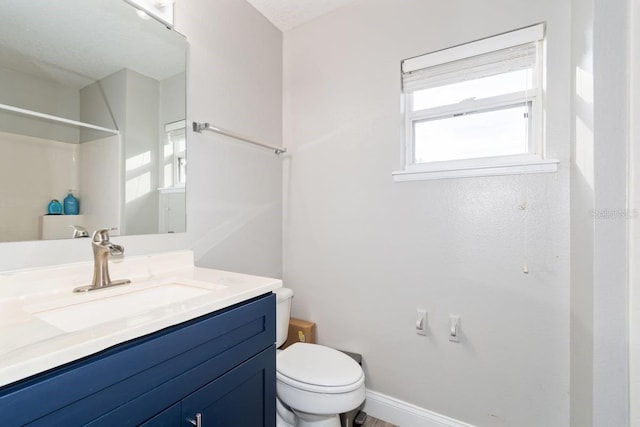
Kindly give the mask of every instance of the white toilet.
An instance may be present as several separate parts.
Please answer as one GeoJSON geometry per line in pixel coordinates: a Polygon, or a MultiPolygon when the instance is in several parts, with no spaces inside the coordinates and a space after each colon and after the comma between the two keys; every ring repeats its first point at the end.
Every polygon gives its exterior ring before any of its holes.
{"type": "MultiPolygon", "coordinates": [[[[283,350],[278,350],[276,361],[277,419],[276,427],[340,427],[339,414],[353,410],[362,404],[365,398],[364,374],[360,366],[352,358],[337,350],[320,345],[304,343],[296,343],[283,350]]],[[[277,299],[276,314],[276,347],[282,346],[287,339],[291,302],[293,295],[292,289],[281,288],[274,291],[277,299]]]]}

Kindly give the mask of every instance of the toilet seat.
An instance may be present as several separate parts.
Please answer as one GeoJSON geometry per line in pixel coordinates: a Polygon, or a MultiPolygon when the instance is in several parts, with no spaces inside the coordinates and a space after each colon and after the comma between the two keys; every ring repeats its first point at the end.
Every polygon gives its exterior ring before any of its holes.
{"type": "Polygon", "coordinates": [[[276,378],[283,383],[295,388],[309,392],[328,394],[348,393],[356,390],[364,385],[364,374],[360,366],[351,358],[343,353],[331,348],[315,344],[301,343],[296,343],[279,353],[277,357],[276,378]]]}

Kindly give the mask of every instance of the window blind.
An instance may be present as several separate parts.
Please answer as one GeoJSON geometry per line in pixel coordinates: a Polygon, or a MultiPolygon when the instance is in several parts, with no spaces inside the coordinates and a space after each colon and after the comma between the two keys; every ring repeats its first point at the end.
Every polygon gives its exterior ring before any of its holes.
{"type": "Polygon", "coordinates": [[[420,69],[451,62],[461,59],[472,57],[508,48],[542,40],[544,37],[544,24],[537,24],[532,26],[471,42],[411,58],[407,59],[402,62],[402,73],[408,73],[420,69]]]}
{"type": "Polygon", "coordinates": [[[533,68],[537,60],[538,42],[529,43],[475,56],[411,71],[402,74],[403,92],[408,93],[418,90],[480,78],[522,69],[528,69],[533,68]]]}

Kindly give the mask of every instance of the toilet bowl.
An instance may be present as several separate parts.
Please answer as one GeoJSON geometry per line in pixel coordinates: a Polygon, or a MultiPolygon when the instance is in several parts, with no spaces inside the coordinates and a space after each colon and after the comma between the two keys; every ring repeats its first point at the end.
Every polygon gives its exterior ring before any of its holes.
{"type": "MultiPolygon", "coordinates": [[[[334,349],[321,345],[305,343],[296,343],[277,353],[276,361],[277,427],[340,427],[339,414],[352,410],[361,405],[365,398],[364,374],[360,366],[350,357],[334,349]]],[[[277,299],[276,316],[277,348],[286,341],[291,301],[293,293],[290,289],[282,288],[275,291],[277,299]]]]}
{"type": "Polygon", "coordinates": [[[285,407],[279,398],[276,398],[276,427],[288,427],[295,426],[296,418],[295,420],[295,415],[289,408],[285,407]]]}

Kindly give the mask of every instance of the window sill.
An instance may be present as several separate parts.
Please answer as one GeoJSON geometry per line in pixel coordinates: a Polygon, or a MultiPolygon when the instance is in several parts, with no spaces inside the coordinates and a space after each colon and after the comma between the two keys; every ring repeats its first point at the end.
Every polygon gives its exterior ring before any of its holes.
{"type": "Polygon", "coordinates": [[[529,160],[529,161],[500,164],[467,165],[441,164],[437,166],[428,165],[421,165],[420,170],[413,170],[397,171],[392,173],[395,182],[456,178],[466,178],[482,176],[496,176],[520,174],[547,173],[557,172],[558,168],[559,160],[551,159],[543,160],[529,160]]]}
{"type": "Polygon", "coordinates": [[[183,185],[178,185],[176,186],[170,187],[166,187],[158,188],[158,192],[163,193],[180,193],[185,192],[185,188],[187,188],[183,185]]]}

